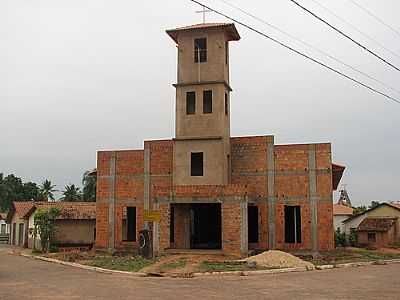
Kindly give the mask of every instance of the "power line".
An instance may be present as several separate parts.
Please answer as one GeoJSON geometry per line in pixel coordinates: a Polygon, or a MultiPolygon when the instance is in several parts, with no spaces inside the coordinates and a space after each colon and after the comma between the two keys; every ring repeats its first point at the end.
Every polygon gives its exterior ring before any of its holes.
{"type": "Polygon", "coordinates": [[[315,0],[310,0],[328,12],[335,17],[340,20],[344,23],[352,28],[360,34],[376,44],[383,49],[400,59],[400,55],[384,46],[384,45],[369,35],[359,29],[351,23],[337,14],[327,7],[315,0]]]}
{"type": "Polygon", "coordinates": [[[373,92],[374,92],[399,104],[400,104],[400,100],[397,99],[363,83],[362,82],[347,75],[331,67],[326,64],[315,59],[310,56],[299,51],[292,47],[287,45],[272,37],[232,17],[228,16],[228,15],[210,7],[196,0],[188,0],[199,5],[203,6],[208,9],[240,25],[268,39],[301,56],[307,59],[312,61],[317,64],[328,69],[333,72],[352,81],[353,82],[366,88],[373,92]]]}
{"type": "Polygon", "coordinates": [[[400,94],[400,91],[386,84],[382,81],[358,69],[326,52],[299,38],[289,33],[251,13],[225,0],[217,0],[222,2],[230,7],[238,10],[248,16],[264,24],[293,39],[312,49],[341,64],[362,75],[366,77],[399,94],[400,94]]]}
{"type": "Polygon", "coordinates": [[[400,69],[368,48],[345,33],[320,17],[310,10],[298,3],[297,1],[293,0],[288,0],[290,1],[299,7],[319,20],[331,28],[351,41],[377,58],[390,66],[398,71],[400,71],[400,69]]]}
{"type": "Polygon", "coordinates": [[[392,26],[383,21],[383,20],[374,14],[369,10],[362,6],[356,2],[352,0],[348,0],[352,3],[359,8],[372,17],[380,23],[388,28],[400,37],[400,32],[392,26]]]}

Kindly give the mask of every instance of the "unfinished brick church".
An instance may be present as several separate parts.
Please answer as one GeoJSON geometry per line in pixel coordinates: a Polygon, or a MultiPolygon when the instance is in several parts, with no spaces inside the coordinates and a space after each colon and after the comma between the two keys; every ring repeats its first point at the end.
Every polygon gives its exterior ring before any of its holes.
{"type": "Polygon", "coordinates": [[[332,206],[333,191],[338,185],[345,167],[331,164],[331,143],[275,145],[273,135],[236,137],[230,136],[230,105],[232,89],[230,85],[229,43],[241,39],[234,24],[216,23],[204,23],[165,31],[177,45],[178,57],[177,81],[174,85],[176,92],[176,110],[175,137],[167,140],[154,140],[144,141],[144,149],[136,150],[99,151],[97,165],[97,210],[96,247],[112,250],[136,250],[139,246],[138,237],[140,229],[147,228],[152,232],[153,251],[155,255],[166,252],[193,249],[214,249],[226,254],[245,256],[253,249],[313,250],[331,250],[334,246],[332,206]],[[145,220],[144,214],[150,212],[158,212],[159,219],[151,221],[145,220]]]}

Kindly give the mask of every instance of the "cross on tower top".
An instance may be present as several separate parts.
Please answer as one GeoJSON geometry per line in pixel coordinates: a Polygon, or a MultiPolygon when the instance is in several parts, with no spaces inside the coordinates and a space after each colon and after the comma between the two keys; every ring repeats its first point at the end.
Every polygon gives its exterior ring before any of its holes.
{"type": "Polygon", "coordinates": [[[203,15],[203,23],[205,23],[206,15],[206,13],[211,12],[213,11],[209,9],[205,9],[207,8],[205,6],[201,6],[204,8],[202,10],[198,11],[195,12],[198,13],[202,13],[203,15]]]}

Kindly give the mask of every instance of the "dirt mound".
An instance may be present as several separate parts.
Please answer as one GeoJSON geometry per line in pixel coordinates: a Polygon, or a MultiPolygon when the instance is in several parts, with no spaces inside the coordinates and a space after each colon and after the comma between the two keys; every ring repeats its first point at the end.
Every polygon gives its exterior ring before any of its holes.
{"type": "Polygon", "coordinates": [[[305,267],[310,270],[312,270],[315,268],[313,264],[309,262],[303,260],[297,257],[285,252],[276,250],[270,250],[254,256],[252,256],[242,260],[243,261],[251,262],[255,263],[259,266],[271,268],[286,268],[301,267],[305,267]]]}

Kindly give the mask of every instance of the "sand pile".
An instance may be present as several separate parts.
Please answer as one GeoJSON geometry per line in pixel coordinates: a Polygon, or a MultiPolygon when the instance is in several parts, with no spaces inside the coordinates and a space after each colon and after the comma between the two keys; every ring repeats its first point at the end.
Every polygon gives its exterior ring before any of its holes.
{"type": "Polygon", "coordinates": [[[242,260],[243,261],[252,262],[259,266],[271,268],[286,268],[301,267],[305,267],[310,270],[312,270],[315,268],[313,264],[309,262],[303,260],[297,257],[285,252],[276,250],[270,250],[254,256],[252,256],[242,260]]]}

